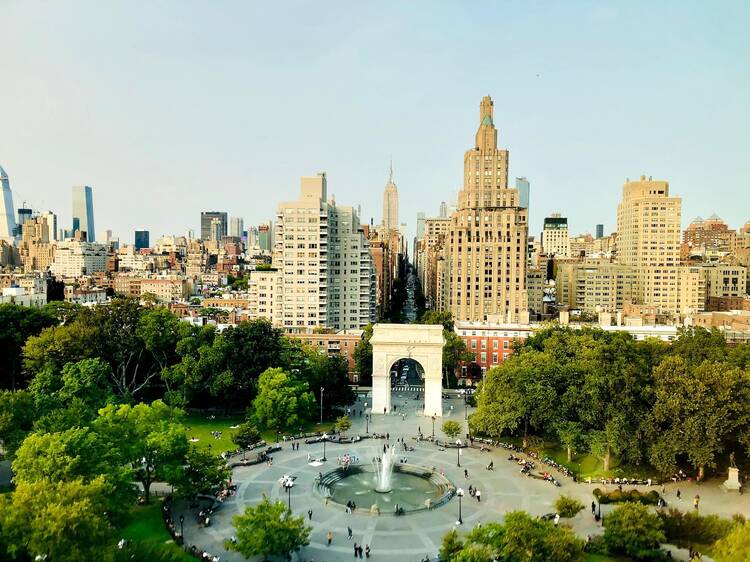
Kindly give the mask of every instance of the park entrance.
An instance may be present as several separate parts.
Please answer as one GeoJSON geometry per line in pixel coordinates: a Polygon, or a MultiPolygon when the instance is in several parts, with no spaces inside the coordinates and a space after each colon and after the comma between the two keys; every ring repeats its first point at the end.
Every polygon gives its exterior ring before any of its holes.
{"type": "Polygon", "coordinates": [[[404,364],[405,359],[412,359],[423,370],[425,407],[424,416],[442,416],[442,351],[444,343],[441,325],[387,324],[375,324],[371,341],[373,352],[373,397],[372,412],[376,414],[391,411],[391,382],[393,369],[404,364]]]}

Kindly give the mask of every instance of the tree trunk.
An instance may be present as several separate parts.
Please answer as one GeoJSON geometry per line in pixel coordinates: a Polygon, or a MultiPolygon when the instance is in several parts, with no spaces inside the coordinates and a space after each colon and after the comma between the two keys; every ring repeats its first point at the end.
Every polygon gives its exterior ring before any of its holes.
{"type": "Polygon", "coordinates": [[[525,417],[524,420],[524,430],[523,439],[522,443],[524,448],[528,447],[528,421],[525,417]]]}
{"type": "Polygon", "coordinates": [[[605,471],[608,471],[609,469],[611,456],[611,452],[609,447],[607,447],[606,450],[603,460],[604,467],[603,467],[605,471]]]}
{"type": "Polygon", "coordinates": [[[705,467],[704,465],[700,465],[699,467],[697,480],[700,482],[701,480],[702,482],[705,476],[705,467]]]}
{"type": "Polygon", "coordinates": [[[567,448],[567,461],[570,462],[572,461],[572,448],[573,447],[569,446],[567,448]]]}

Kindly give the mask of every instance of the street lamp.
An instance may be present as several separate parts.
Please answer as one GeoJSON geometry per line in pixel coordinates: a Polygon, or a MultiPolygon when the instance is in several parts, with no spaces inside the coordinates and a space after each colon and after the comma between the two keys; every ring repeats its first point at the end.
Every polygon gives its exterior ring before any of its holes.
{"type": "Polygon", "coordinates": [[[461,441],[459,438],[456,442],[457,448],[457,467],[461,467],[460,463],[461,445],[461,441]]]}
{"type": "Polygon", "coordinates": [[[326,453],[326,444],[328,437],[326,433],[324,433],[322,437],[323,441],[323,456],[321,460],[325,462],[326,460],[327,462],[326,453]]]}
{"type": "Polygon", "coordinates": [[[468,419],[467,406],[467,396],[465,388],[464,390],[463,396],[464,400],[464,404],[465,418],[466,421],[468,419]]]}
{"type": "Polygon", "coordinates": [[[291,510],[291,490],[294,485],[294,480],[290,477],[289,477],[284,480],[283,485],[287,492],[288,498],[288,506],[290,512],[291,510]]]}
{"type": "Polygon", "coordinates": [[[436,416],[434,414],[431,419],[432,419],[432,439],[434,440],[435,435],[434,434],[434,428],[436,416]]]}
{"type": "Polygon", "coordinates": [[[459,515],[457,523],[459,525],[463,523],[462,516],[462,497],[464,496],[464,492],[462,488],[458,488],[456,492],[459,502],[459,515]]]}
{"type": "Polygon", "coordinates": [[[365,415],[366,421],[366,433],[369,434],[369,424],[370,418],[369,414],[367,414],[365,415]]]}
{"type": "Polygon", "coordinates": [[[179,518],[180,524],[180,534],[181,544],[184,544],[184,518],[185,520],[184,514],[180,514],[179,518]]]}
{"type": "Polygon", "coordinates": [[[320,391],[320,423],[322,426],[323,420],[323,401],[324,387],[321,386],[320,391]]]}

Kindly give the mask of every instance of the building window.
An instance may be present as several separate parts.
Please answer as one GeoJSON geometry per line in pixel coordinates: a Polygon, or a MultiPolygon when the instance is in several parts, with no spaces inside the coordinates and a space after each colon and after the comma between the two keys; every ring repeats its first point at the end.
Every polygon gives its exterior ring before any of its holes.
{"type": "Polygon", "coordinates": [[[477,341],[474,339],[472,339],[471,342],[471,349],[476,350],[477,348],[477,341]]]}

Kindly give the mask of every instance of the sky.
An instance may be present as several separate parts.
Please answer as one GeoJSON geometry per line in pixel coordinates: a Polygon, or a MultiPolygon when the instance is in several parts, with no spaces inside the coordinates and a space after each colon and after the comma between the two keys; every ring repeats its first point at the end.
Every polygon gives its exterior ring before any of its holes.
{"type": "Polygon", "coordinates": [[[442,1],[237,1],[0,0],[0,164],[9,174],[15,205],[57,212],[59,227],[71,227],[71,185],[92,185],[97,235],[109,228],[125,243],[132,243],[134,229],[150,229],[152,242],[160,235],[198,230],[201,210],[223,210],[254,225],[273,218],[278,202],[297,199],[300,177],[327,171],[329,192],[339,204],[361,206],[362,222],[382,219],[382,195],[391,158],[400,199],[400,219],[413,235],[417,211],[436,216],[441,201],[455,202],[462,180],[464,151],[473,147],[481,97],[492,95],[500,146],[510,151],[510,178],[526,175],[531,183],[530,216],[533,234],[538,234],[544,216],[557,211],[568,217],[572,233],[592,232],[598,222],[613,232],[623,181],[643,174],[669,181],[671,194],[683,197],[683,223],[716,212],[735,229],[750,218],[750,2],[634,1],[622,2],[442,1]]]}

